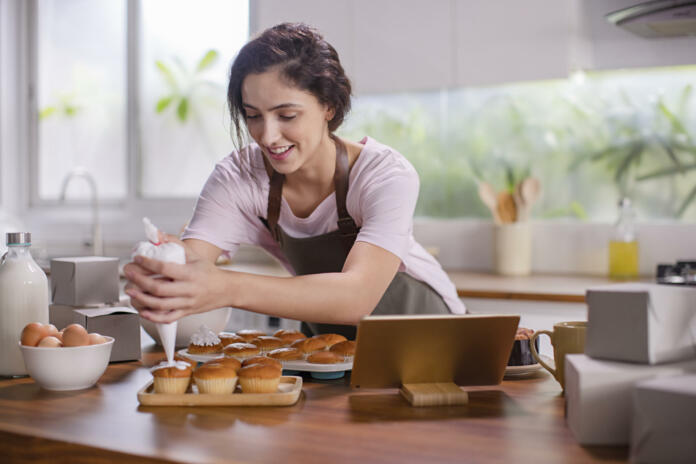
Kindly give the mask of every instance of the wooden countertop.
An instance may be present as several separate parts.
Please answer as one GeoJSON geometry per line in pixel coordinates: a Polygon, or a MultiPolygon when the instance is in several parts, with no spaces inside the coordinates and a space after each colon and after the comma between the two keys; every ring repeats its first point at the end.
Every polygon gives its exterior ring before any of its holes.
{"type": "Polygon", "coordinates": [[[553,463],[626,462],[628,452],[627,447],[603,447],[583,448],[576,443],[564,421],[564,402],[559,385],[545,372],[527,380],[505,381],[499,386],[470,388],[470,404],[462,406],[413,408],[394,390],[351,390],[347,380],[316,382],[306,379],[299,403],[289,407],[140,407],[137,400],[137,392],[151,377],[146,367],[161,359],[162,353],[151,345],[144,352],[144,362],[112,364],[96,386],[88,390],[69,392],[52,392],[40,389],[30,378],[0,381],[0,454],[10,461],[54,462],[57,456],[69,456],[70,462],[320,462],[344,463],[367,462],[516,462],[553,463]]]}

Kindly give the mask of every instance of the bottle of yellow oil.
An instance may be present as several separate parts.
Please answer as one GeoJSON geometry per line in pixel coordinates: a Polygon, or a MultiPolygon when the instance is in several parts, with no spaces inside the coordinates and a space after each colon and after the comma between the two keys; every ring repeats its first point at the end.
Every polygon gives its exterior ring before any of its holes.
{"type": "Polygon", "coordinates": [[[624,197],[619,203],[619,216],[613,230],[609,245],[609,277],[613,279],[622,280],[634,279],[638,277],[639,265],[639,249],[635,231],[634,214],[630,199],[624,197]]]}

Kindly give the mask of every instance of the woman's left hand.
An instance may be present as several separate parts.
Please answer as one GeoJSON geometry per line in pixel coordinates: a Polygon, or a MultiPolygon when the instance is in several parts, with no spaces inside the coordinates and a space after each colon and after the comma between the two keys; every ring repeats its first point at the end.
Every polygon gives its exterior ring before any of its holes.
{"type": "Polygon", "coordinates": [[[131,297],[131,302],[144,318],[159,323],[169,323],[185,316],[225,306],[224,301],[223,281],[224,273],[211,262],[195,257],[184,264],[165,262],[136,255],[133,262],[124,266],[124,272],[129,282],[126,286],[125,292],[131,297]]]}

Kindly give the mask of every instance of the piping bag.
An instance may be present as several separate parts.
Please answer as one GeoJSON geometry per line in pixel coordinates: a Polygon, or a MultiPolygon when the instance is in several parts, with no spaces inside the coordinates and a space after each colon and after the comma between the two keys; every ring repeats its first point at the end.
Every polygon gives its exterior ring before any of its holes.
{"type": "MultiPolygon", "coordinates": [[[[164,243],[160,242],[158,230],[156,226],[145,216],[143,222],[146,236],[149,241],[145,242],[139,242],[132,254],[132,257],[139,255],[162,261],[182,264],[186,263],[185,249],[177,243],[164,243]]],[[[165,352],[168,364],[173,366],[174,360],[174,353],[178,320],[170,323],[155,323],[161,342],[165,352]]],[[[150,277],[156,278],[161,276],[155,275],[150,277]]]]}

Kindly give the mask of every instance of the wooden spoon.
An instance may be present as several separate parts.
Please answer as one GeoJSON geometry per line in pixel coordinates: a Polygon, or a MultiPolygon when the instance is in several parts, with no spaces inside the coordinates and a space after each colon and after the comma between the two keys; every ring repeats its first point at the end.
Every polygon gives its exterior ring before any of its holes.
{"type": "Polygon", "coordinates": [[[541,188],[539,180],[532,177],[530,177],[523,180],[520,185],[520,195],[525,205],[527,216],[529,211],[538,198],[541,188]]]}
{"type": "Polygon", "coordinates": [[[506,191],[498,192],[497,198],[498,214],[502,223],[514,223],[517,219],[517,212],[515,203],[514,198],[512,194],[506,191]]]}
{"type": "Polygon", "coordinates": [[[501,220],[498,212],[497,203],[496,193],[494,188],[489,184],[484,181],[479,182],[478,191],[480,197],[483,203],[488,207],[492,214],[496,224],[500,224],[501,220]]]}

